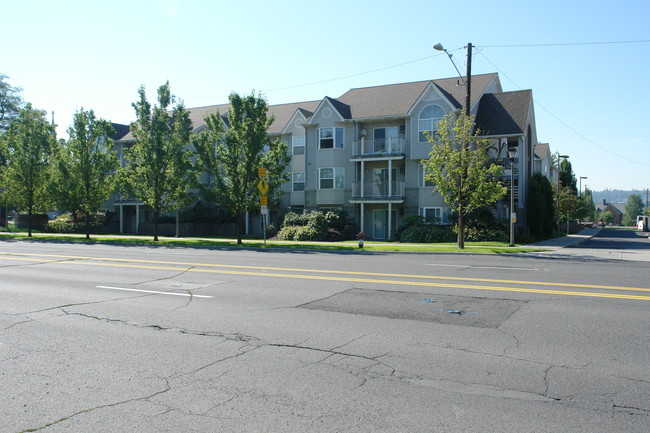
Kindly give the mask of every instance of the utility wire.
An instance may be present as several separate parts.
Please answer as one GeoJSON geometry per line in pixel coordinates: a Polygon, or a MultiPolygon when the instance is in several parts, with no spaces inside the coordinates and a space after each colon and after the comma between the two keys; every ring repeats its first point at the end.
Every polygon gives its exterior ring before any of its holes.
{"type": "Polygon", "coordinates": [[[632,40],[628,41],[612,41],[590,42],[557,43],[524,44],[493,45],[483,45],[479,47],[486,48],[513,48],[524,47],[528,48],[533,47],[546,47],[569,46],[601,45],[624,44],[650,43],[650,40],[632,40]]]}
{"type": "MultiPolygon", "coordinates": [[[[617,157],[629,162],[639,165],[650,167],[650,165],[636,160],[631,159],[622,155],[618,154],[595,142],[569,125],[554,114],[543,105],[535,98],[533,98],[534,103],[567,128],[586,141],[603,150],[617,157]]],[[[487,57],[485,55],[480,49],[477,53],[487,60],[499,73],[505,77],[516,87],[520,90],[523,88],[516,83],[487,57]]]]}

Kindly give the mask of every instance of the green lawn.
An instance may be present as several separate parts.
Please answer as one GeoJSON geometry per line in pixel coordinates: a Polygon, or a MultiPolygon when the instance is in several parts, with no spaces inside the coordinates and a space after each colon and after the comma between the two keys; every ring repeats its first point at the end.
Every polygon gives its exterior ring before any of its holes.
{"type": "Polygon", "coordinates": [[[365,241],[364,248],[359,248],[356,241],[332,242],[299,242],[268,240],[265,245],[264,241],[259,239],[243,239],[243,246],[237,246],[235,238],[225,237],[180,238],[160,237],[158,242],[154,242],[152,236],[126,236],[92,235],[90,241],[85,239],[85,235],[77,234],[56,234],[34,233],[31,239],[25,233],[5,232],[0,233],[0,240],[79,243],[98,243],[130,245],[185,246],[251,248],[267,248],[352,251],[391,252],[447,252],[494,253],[498,254],[545,251],[543,249],[521,246],[509,247],[507,243],[493,242],[465,242],[465,250],[458,250],[455,243],[429,244],[405,244],[394,242],[365,241]]]}

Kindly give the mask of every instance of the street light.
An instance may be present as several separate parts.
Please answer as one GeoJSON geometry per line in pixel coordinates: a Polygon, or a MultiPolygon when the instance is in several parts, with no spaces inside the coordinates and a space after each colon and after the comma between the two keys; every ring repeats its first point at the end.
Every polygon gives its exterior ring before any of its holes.
{"type": "MultiPolygon", "coordinates": [[[[466,99],[465,108],[466,114],[469,118],[471,108],[470,104],[471,86],[471,69],[472,47],[473,47],[472,43],[468,43],[467,48],[467,67],[466,80],[464,80],[466,88],[466,99]]],[[[452,55],[444,48],[442,44],[437,43],[432,47],[436,50],[440,51],[444,51],[449,57],[462,80],[462,75],[456,66],[452,58],[452,55]]]]}
{"type": "Polygon", "coordinates": [[[567,159],[570,157],[567,155],[558,155],[557,181],[557,223],[558,233],[560,230],[560,165],[562,159],[567,159]]]}
{"type": "Polygon", "coordinates": [[[514,163],[517,152],[517,145],[512,145],[508,147],[508,156],[510,160],[511,175],[510,186],[510,245],[508,246],[514,247],[514,225],[516,218],[516,213],[514,210],[514,163]]]}
{"type": "Polygon", "coordinates": [[[581,196],[582,192],[582,188],[581,183],[582,185],[582,179],[588,179],[588,177],[580,176],[579,181],[579,196],[581,196]]]}

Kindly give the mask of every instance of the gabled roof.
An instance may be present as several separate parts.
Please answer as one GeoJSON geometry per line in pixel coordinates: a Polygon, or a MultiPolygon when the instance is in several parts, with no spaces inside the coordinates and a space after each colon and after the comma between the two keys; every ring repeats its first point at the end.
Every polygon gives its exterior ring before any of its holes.
{"type": "Polygon", "coordinates": [[[523,90],[519,91],[485,94],[482,96],[476,118],[476,125],[483,136],[496,136],[519,135],[524,134],[527,127],[530,109],[532,101],[532,90],[523,90]]]}
{"type": "Polygon", "coordinates": [[[546,158],[549,154],[550,149],[548,148],[550,147],[548,143],[538,143],[534,148],[534,154],[541,159],[542,159],[546,158]]]}
{"type": "Polygon", "coordinates": [[[115,131],[115,133],[111,138],[114,140],[119,140],[121,139],[128,134],[130,130],[129,125],[115,123],[111,123],[112,126],[115,131]]]}
{"type": "Polygon", "coordinates": [[[268,114],[275,116],[275,120],[271,125],[268,132],[273,135],[278,134],[282,132],[297,110],[300,109],[303,115],[308,119],[313,113],[320,101],[309,101],[305,102],[294,103],[275,105],[270,105],[268,114]]]}
{"type": "MultiPolygon", "coordinates": [[[[466,88],[461,78],[447,78],[441,79],[350,89],[338,98],[326,97],[322,100],[273,105],[269,105],[269,115],[274,115],[275,119],[268,131],[270,135],[280,135],[298,109],[308,121],[321,103],[328,102],[345,120],[354,119],[366,119],[388,117],[407,117],[410,111],[420,99],[429,86],[435,86],[442,96],[446,98],[455,109],[460,109],[465,102],[466,88]]],[[[502,90],[497,73],[491,73],[472,76],[471,106],[475,106],[480,101],[479,114],[490,126],[494,118],[500,122],[498,130],[512,130],[518,123],[513,119],[518,117],[510,118],[507,113],[518,113],[521,92],[498,93],[499,97],[489,98],[490,94],[484,93],[489,89],[502,90]],[[487,109],[483,106],[490,105],[494,108],[487,109]],[[517,110],[511,111],[514,106],[517,110]]],[[[195,131],[205,125],[204,116],[219,111],[222,116],[228,113],[229,103],[202,107],[188,108],[193,127],[195,131]]],[[[129,132],[121,140],[133,140],[132,136],[129,132]]],[[[522,110],[527,115],[528,105],[521,103],[522,110]]],[[[525,116],[521,124],[525,126],[525,116]]]]}
{"type": "MultiPolygon", "coordinates": [[[[416,82],[386,85],[351,89],[336,99],[349,106],[351,111],[351,118],[356,119],[397,116],[406,116],[430,84],[435,85],[438,89],[450,102],[457,109],[461,108],[465,101],[466,89],[460,78],[448,78],[444,79],[420,81],[416,82]]],[[[473,107],[490,84],[496,80],[499,89],[498,77],[496,73],[472,76],[472,86],[471,103],[473,107]]]]}

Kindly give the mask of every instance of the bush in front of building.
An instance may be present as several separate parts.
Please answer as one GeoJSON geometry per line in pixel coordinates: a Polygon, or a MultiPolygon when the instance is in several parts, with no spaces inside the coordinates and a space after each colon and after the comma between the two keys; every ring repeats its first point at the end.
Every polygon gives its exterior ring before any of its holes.
{"type": "Polygon", "coordinates": [[[438,243],[455,242],[456,236],[450,225],[441,225],[434,219],[426,219],[420,216],[413,216],[406,219],[405,224],[400,227],[395,237],[401,242],[406,243],[438,243]]]}
{"type": "MultiPolygon", "coordinates": [[[[396,236],[399,241],[405,243],[445,243],[457,241],[457,230],[455,226],[447,225],[442,225],[434,219],[428,219],[418,216],[414,216],[406,219],[405,224],[400,227],[396,236]]],[[[482,209],[474,212],[468,216],[465,229],[465,241],[476,242],[487,242],[491,241],[500,242],[509,242],[509,236],[508,228],[499,223],[489,210],[482,209]]]]}
{"type": "MultiPolygon", "coordinates": [[[[68,213],[60,215],[43,227],[43,232],[52,233],[86,233],[86,226],[85,217],[81,215],[75,215],[68,213]]],[[[106,218],[106,214],[102,212],[98,212],[90,215],[90,232],[95,233],[99,232],[103,226],[106,218]]]]}
{"type": "Polygon", "coordinates": [[[345,211],[340,210],[332,210],[327,212],[315,211],[304,211],[301,213],[289,212],[285,215],[277,236],[281,240],[304,241],[337,241],[354,239],[355,231],[354,227],[347,224],[345,211]]]}

